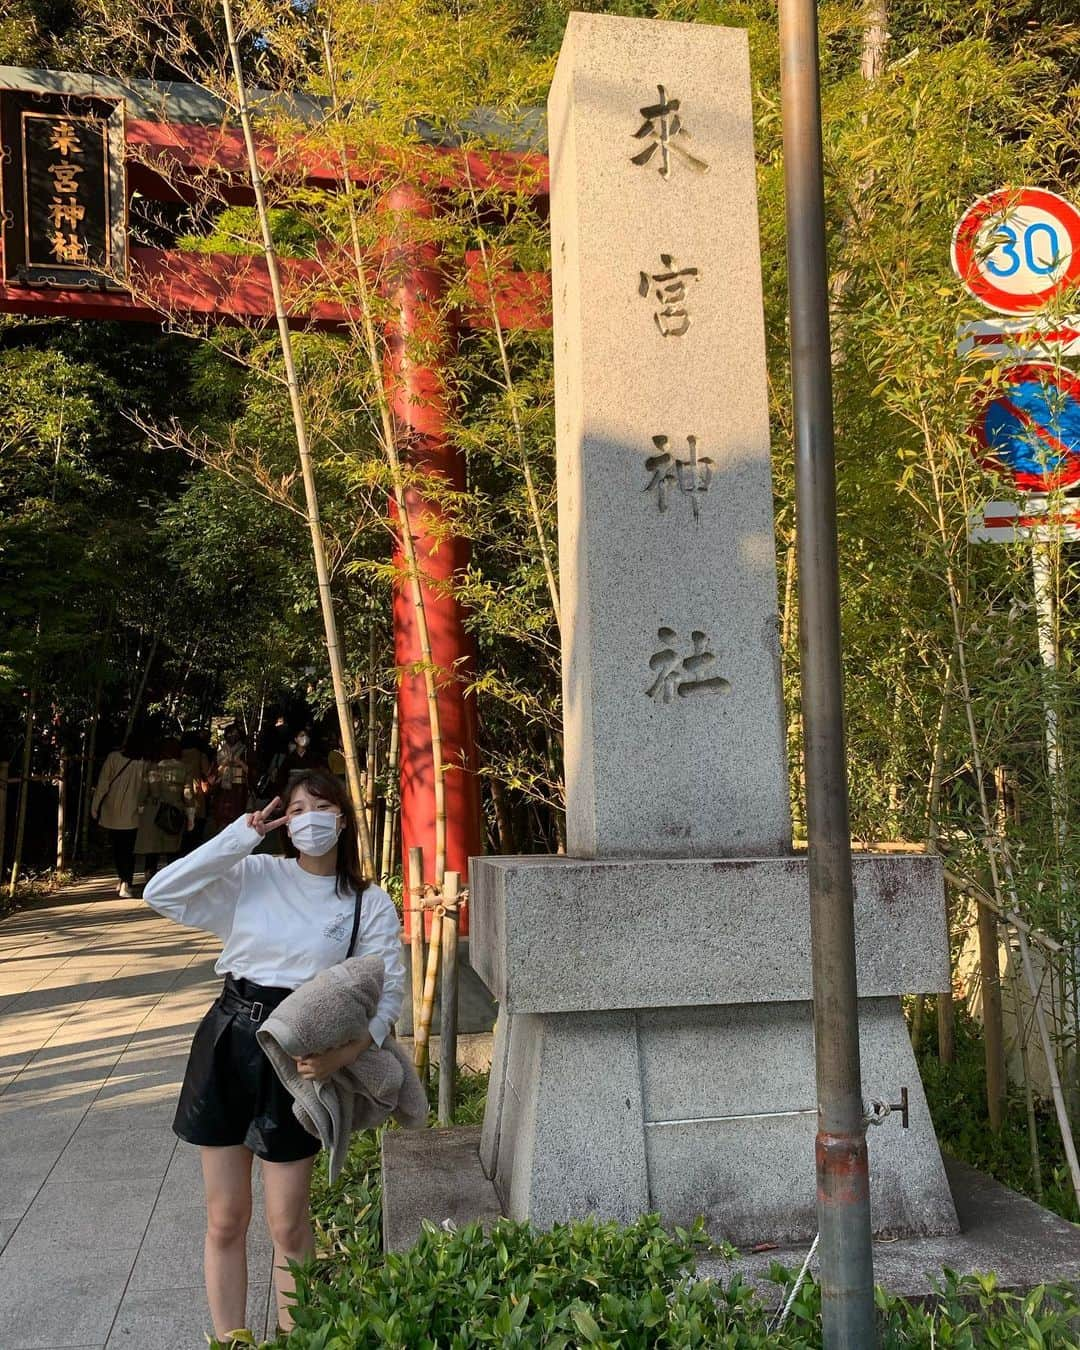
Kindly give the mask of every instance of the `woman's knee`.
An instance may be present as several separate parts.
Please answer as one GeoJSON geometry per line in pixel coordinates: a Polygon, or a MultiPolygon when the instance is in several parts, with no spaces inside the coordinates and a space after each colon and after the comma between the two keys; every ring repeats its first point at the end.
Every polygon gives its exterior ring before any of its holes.
{"type": "Polygon", "coordinates": [[[304,1213],[267,1212],[267,1223],[272,1241],[280,1251],[292,1253],[304,1253],[311,1247],[313,1235],[310,1219],[305,1206],[304,1213]]]}
{"type": "Polygon", "coordinates": [[[212,1244],[218,1246],[231,1246],[245,1241],[251,1218],[251,1205],[249,1199],[246,1204],[241,1198],[219,1199],[208,1204],[207,1217],[207,1235],[212,1244]]]}

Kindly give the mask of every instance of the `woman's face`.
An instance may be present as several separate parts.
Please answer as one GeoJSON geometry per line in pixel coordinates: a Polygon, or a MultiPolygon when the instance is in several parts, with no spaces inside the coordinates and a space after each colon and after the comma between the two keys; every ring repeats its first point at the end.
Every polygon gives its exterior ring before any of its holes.
{"type": "Polygon", "coordinates": [[[341,822],[341,814],[336,804],[329,800],[314,794],[305,786],[300,786],[293,793],[289,801],[286,811],[286,819],[291,821],[295,816],[312,811],[331,811],[337,816],[339,827],[341,822]]]}

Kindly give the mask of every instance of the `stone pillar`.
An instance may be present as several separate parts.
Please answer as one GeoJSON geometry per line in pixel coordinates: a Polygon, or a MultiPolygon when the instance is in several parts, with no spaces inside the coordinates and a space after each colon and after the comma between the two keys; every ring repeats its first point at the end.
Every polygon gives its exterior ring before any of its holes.
{"type": "MultiPolygon", "coordinates": [[[[568,859],[473,859],[471,960],[500,1003],[501,1015],[480,1156],[509,1215],[544,1225],[589,1213],[627,1220],[651,1208],[678,1224],[704,1213],[714,1234],[736,1242],[800,1240],[815,1232],[815,1096],[807,860],[792,855],[776,617],[776,573],[747,34],[724,28],[572,14],[549,100],[560,557],[563,609],[568,859]]],[[[869,1138],[876,1231],[955,1232],[956,1218],[897,995],[947,988],[948,960],[941,864],[934,858],[861,858],[856,864],[863,1069],[866,1093],[892,1105],[907,1088],[911,1128],[894,1113],[869,1138]]]]}

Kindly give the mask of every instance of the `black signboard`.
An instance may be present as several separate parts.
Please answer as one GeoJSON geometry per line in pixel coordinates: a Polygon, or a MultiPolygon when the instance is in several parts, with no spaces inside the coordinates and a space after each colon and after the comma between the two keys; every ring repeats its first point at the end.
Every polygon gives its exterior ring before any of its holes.
{"type": "Polygon", "coordinates": [[[126,289],[127,276],[124,153],[124,109],[123,100],[0,89],[0,225],[3,247],[3,281],[9,285],[126,289]]]}

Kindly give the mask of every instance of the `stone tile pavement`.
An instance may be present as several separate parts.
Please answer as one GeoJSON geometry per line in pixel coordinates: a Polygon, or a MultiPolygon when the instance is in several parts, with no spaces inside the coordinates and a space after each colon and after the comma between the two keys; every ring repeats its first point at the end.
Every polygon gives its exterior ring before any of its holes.
{"type": "MultiPolygon", "coordinates": [[[[0,1350],[200,1350],[210,1326],[202,1280],[203,1204],[197,1150],[177,1140],[169,1127],[193,1029],[217,990],[212,967],[217,941],[159,918],[139,900],[119,901],[107,879],[88,879],[0,922],[0,1350]]],[[[249,1324],[259,1337],[265,1333],[270,1297],[271,1251],[258,1198],[249,1241],[249,1324]]]]}

